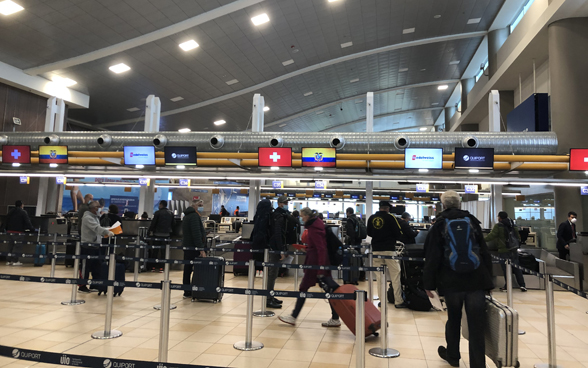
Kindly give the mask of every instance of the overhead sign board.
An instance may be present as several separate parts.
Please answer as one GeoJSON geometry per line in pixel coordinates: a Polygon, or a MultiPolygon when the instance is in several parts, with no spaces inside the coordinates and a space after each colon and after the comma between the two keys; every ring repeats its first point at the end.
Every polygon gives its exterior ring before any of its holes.
{"type": "Polygon", "coordinates": [[[319,181],[315,181],[315,189],[327,189],[327,181],[317,180],[319,181]]]}
{"type": "Polygon", "coordinates": [[[427,193],[429,190],[429,184],[417,184],[416,187],[416,192],[419,193],[427,193]]]}
{"type": "Polygon", "coordinates": [[[292,167],[292,153],[291,148],[275,148],[260,147],[258,150],[258,167],[292,167]]]}
{"type": "Polygon", "coordinates": [[[315,198],[320,198],[322,197],[321,193],[314,193],[313,196],[315,198]]]}
{"type": "Polygon", "coordinates": [[[476,185],[466,185],[464,186],[465,190],[465,193],[468,194],[477,194],[478,192],[478,186],[476,185]]]}
{"type": "Polygon", "coordinates": [[[570,153],[569,168],[570,171],[588,171],[588,149],[570,149],[570,153]]]}
{"type": "Polygon", "coordinates": [[[166,146],[164,149],[165,165],[168,166],[172,165],[173,166],[181,165],[188,166],[197,166],[197,151],[195,146],[176,147],[172,146],[166,146]]]}
{"type": "Polygon", "coordinates": [[[441,148],[406,148],[405,151],[405,169],[442,169],[443,152],[441,148]]]}
{"type": "Polygon", "coordinates": [[[190,186],[190,179],[179,179],[179,185],[182,186],[190,186]]]}
{"type": "Polygon", "coordinates": [[[302,148],[302,167],[336,167],[336,148],[302,148]]]}
{"type": "Polygon", "coordinates": [[[494,161],[494,148],[463,148],[455,147],[455,169],[493,169],[494,161]]]}
{"type": "Polygon", "coordinates": [[[582,186],[581,189],[581,195],[588,195],[588,186],[582,186]]]}
{"type": "Polygon", "coordinates": [[[68,146],[39,146],[39,164],[68,164],[68,146]]]}
{"type": "Polygon", "coordinates": [[[139,178],[139,185],[142,186],[149,186],[150,180],[149,178],[139,178]]]}
{"type": "Polygon", "coordinates": [[[60,185],[61,184],[65,185],[66,183],[66,177],[64,176],[59,176],[57,177],[56,178],[56,184],[60,185]]]}
{"type": "Polygon", "coordinates": [[[282,189],[283,187],[283,182],[281,181],[272,181],[272,188],[275,189],[282,189]]]}
{"type": "Polygon", "coordinates": [[[20,179],[20,184],[30,184],[30,177],[26,176],[21,176],[20,179]]]}
{"type": "Polygon", "coordinates": [[[30,157],[31,159],[30,150],[30,146],[24,145],[3,145],[2,148],[2,163],[9,163],[30,164],[30,157]]]}
{"type": "Polygon", "coordinates": [[[124,146],[124,165],[148,165],[152,166],[155,165],[155,151],[154,146],[124,146]]]}

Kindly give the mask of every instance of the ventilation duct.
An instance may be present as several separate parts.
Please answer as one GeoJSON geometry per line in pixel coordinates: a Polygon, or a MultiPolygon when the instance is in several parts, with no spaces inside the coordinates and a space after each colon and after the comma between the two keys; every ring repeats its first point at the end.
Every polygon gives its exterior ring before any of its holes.
{"type": "Polygon", "coordinates": [[[210,146],[214,149],[219,149],[223,147],[224,145],[224,138],[221,136],[214,136],[210,138],[210,146]]]}
{"type": "Polygon", "coordinates": [[[269,146],[272,147],[282,147],[284,142],[283,143],[283,139],[280,137],[273,137],[270,139],[269,146]]]}
{"type": "Polygon", "coordinates": [[[410,141],[406,136],[402,135],[401,135],[394,140],[394,145],[397,150],[404,150],[404,149],[409,147],[410,143],[410,141]]]}
{"type": "Polygon", "coordinates": [[[43,140],[43,142],[47,145],[51,145],[56,146],[54,145],[59,145],[60,139],[58,135],[52,134],[54,135],[46,136],[43,140]]]}
{"type": "Polygon", "coordinates": [[[106,134],[101,134],[97,139],[97,143],[101,148],[105,149],[109,148],[112,143],[112,138],[110,135],[106,134]]]}
{"type": "Polygon", "coordinates": [[[161,149],[167,144],[167,137],[164,135],[159,134],[155,136],[153,140],[153,144],[156,148],[161,149]]]}
{"type": "Polygon", "coordinates": [[[341,136],[335,136],[330,139],[330,146],[334,148],[339,149],[343,148],[345,145],[345,138],[341,136]]]}

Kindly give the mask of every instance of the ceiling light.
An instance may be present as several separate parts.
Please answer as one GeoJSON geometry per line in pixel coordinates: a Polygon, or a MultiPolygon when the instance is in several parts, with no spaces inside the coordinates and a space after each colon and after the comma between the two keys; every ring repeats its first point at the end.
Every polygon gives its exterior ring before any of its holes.
{"type": "Polygon", "coordinates": [[[345,48],[349,47],[353,45],[353,44],[350,40],[350,42],[343,43],[341,44],[341,48],[345,48]]]}
{"type": "Polygon", "coordinates": [[[131,69],[130,67],[123,63],[120,63],[109,67],[110,70],[117,74],[125,72],[131,69]]]}
{"type": "Polygon", "coordinates": [[[322,171],[323,169],[323,167],[315,167],[314,170],[317,171],[322,171]]]}
{"type": "Polygon", "coordinates": [[[135,165],[135,168],[138,169],[143,169],[144,167],[144,165],[135,165]]]}
{"type": "Polygon", "coordinates": [[[139,111],[140,109],[136,107],[132,107],[132,108],[127,109],[127,111],[132,112],[139,111]]]}
{"type": "Polygon", "coordinates": [[[417,172],[422,173],[426,173],[430,170],[426,169],[421,169],[423,168],[417,170],[419,171],[417,172]]]}
{"type": "Polygon", "coordinates": [[[305,95],[303,96],[307,97],[313,94],[313,92],[308,92],[303,94],[305,95]]]}
{"type": "Polygon", "coordinates": [[[239,82],[237,79],[233,79],[231,80],[226,82],[227,85],[231,85],[235,84],[239,82]]]}
{"type": "Polygon", "coordinates": [[[263,111],[266,112],[270,110],[271,109],[267,106],[264,106],[263,111]]]}
{"type": "Polygon", "coordinates": [[[328,2],[334,2],[339,0],[328,0],[328,2]]]}
{"type": "Polygon", "coordinates": [[[469,173],[479,173],[479,169],[469,169],[469,173]]]}
{"type": "Polygon", "coordinates": [[[19,163],[12,163],[12,167],[19,167],[22,165],[19,163]]]}
{"type": "Polygon", "coordinates": [[[354,103],[358,104],[363,102],[363,100],[358,100],[354,103]]]}
{"type": "Polygon", "coordinates": [[[176,97],[169,99],[173,102],[177,102],[183,100],[184,98],[180,96],[176,97]]]}
{"type": "Polygon", "coordinates": [[[448,89],[448,85],[439,85],[438,88],[438,90],[444,90],[448,89]]]}
{"type": "Polygon", "coordinates": [[[179,43],[179,47],[183,49],[185,51],[189,51],[198,47],[199,47],[199,45],[194,39],[187,41],[180,44],[179,43]]]}
{"type": "Polygon", "coordinates": [[[287,126],[287,123],[283,123],[285,124],[281,124],[277,127],[281,127],[279,128],[287,126]]]}
{"type": "Polygon", "coordinates": [[[258,26],[265,23],[269,22],[270,19],[266,13],[264,13],[257,16],[251,18],[252,21],[255,26],[258,26]]]}
{"type": "Polygon", "coordinates": [[[51,167],[49,168],[57,168],[58,166],[59,165],[55,163],[51,163],[49,166],[51,167]]]}
{"type": "Polygon", "coordinates": [[[283,66],[287,66],[292,64],[295,62],[293,61],[295,60],[292,59],[282,62],[283,66]]]}
{"type": "Polygon", "coordinates": [[[400,71],[398,72],[406,72],[410,69],[406,68],[402,68],[398,70],[400,71]]]}
{"type": "Polygon", "coordinates": [[[6,16],[20,11],[24,9],[23,7],[9,0],[5,0],[5,1],[0,2],[0,14],[6,15],[6,16]]]}
{"type": "Polygon", "coordinates": [[[176,169],[181,170],[185,169],[185,166],[183,165],[178,165],[177,164],[176,169]]]}
{"type": "Polygon", "coordinates": [[[415,28],[406,28],[408,29],[403,29],[402,33],[404,34],[408,34],[413,33],[415,32],[415,28]]]}
{"type": "Polygon", "coordinates": [[[426,68],[423,68],[419,70],[422,72],[426,71],[426,68]]]}
{"type": "Polygon", "coordinates": [[[467,24],[475,24],[480,23],[481,19],[482,18],[472,18],[467,21],[467,24]]]}
{"type": "Polygon", "coordinates": [[[62,85],[66,87],[69,87],[74,85],[78,83],[76,81],[69,78],[65,78],[56,75],[52,77],[52,81],[58,84],[62,85]]]}
{"type": "Polygon", "coordinates": [[[350,79],[350,83],[354,83],[359,81],[359,78],[356,78],[351,80],[350,79]]]}
{"type": "Polygon", "coordinates": [[[425,131],[429,129],[426,127],[422,127],[418,130],[423,131],[425,131]]]}
{"type": "Polygon", "coordinates": [[[460,60],[456,60],[449,62],[449,65],[456,65],[460,63],[460,60]]]}
{"type": "Polygon", "coordinates": [[[434,18],[437,19],[441,18],[441,15],[437,14],[439,15],[435,15],[434,18]]]}
{"type": "Polygon", "coordinates": [[[432,106],[436,106],[440,104],[436,102],[437,103],[432,103],[432,106]]]}
{"type": "Polygon", "coordinates": [[[317,110],[316,115],[320,115],[324,113],[324,111],[318,111],[317,110]]]}
{"type": "Polygon", "coordinates": [[[270,169],[273,171],[278,171],[280,168],[276,166],[272,166],[270,169]]]}
{"type": "Polygon", "coordinates": [[[182,128],[177,131],[181,133],[186,133],[191,132],[191,129],[189,128],[182,128]]]}
{"type": "Polygon", "coordinates": [[[226,121],[224,120],[217,120],[219,121],[215,121],[214,124],[214,125],[218,126],[226,124],[226,121]]]}

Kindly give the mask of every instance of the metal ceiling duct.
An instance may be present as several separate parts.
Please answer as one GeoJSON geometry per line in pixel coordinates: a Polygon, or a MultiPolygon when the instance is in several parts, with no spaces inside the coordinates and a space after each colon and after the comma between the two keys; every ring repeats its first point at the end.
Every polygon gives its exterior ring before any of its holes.
{"type": "MultiPolygon", "coordinates": [[[[188,133],[168,132],[156,133],[134,132],[112,132],[108,133],[108,139],[104,139],[105,133],[89,132],[70,132],[54,133],[50,136],[61,145],[67,145],[71,151],[91,151],[96,150],[121,151],[123,146],[140,145],[154,145],[154,139],[161,138],[163,133],[167,141],[159,139],[158,149],[162,149],[164,145],[173,146],[196,146],[200,152],[257,152],[258,147],[271,147],[272,140],[279,140],[284,147],[290,147],[298,153],[302,147],[323,147],[336,146],[339,153],[402,153],[404,148],[442,148],[445,154],[453,153],[455,147],[495,148],[495,154],[512,154],[523,155],[556,154],[558,142],[556,134],[552,132],[434,132],[396,133],[392,132],[370,133],[339,133],[334,137],[333,133],[307,132],[286,132],[282,133],[270,132],[225,132],[221,134],[208,132],[192,132],[188,133]],[[98,139],[102,137],[104,144],[98,145],[98,139]],[[338,140],[336,145],[334,139],[338,140]]],[[[6,145],[30,145],[33,150],[44,144],[47,133],[40,132],[14,133],[6,132],[4,141],[6,145]]]]}

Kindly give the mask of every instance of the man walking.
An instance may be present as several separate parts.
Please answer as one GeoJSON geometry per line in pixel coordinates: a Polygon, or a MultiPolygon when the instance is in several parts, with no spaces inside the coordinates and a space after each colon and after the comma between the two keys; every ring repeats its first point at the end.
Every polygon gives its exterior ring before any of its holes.
{"type": "MultiPolygon", "coordinates": [[[[21,200],[17,200],[15,203],[15,208],[9,211],[7,215],[5,228],[7,233],[23,233],[27,230],[33,232],[35,230],[26,211],[23,208],[23,204],[21,200]]],[[[22,253],[22,239],[13,239],[16,241],[10,243],[10,253],[22,253]]],[[[11,257],[7,258],[7,265],[18,266],[23,266],[16,255],[11,257]]]]}
{"type": "MultiPolygon", "coordinates": [[[[182,246],[190,248],[205,248],[205,238],[206,234],[204,228],[200,215],[197,210],[203,205],[203,200],[193,200],[190,207],[187,208],[184,212],[184,217],[182,225],[183,238],[182,239],[182,246]]],[[[184,250],[184,260],[193,260],[198,257],[206,257],[206,251],[188,250],[184,250]]],[[[190,264],[184,264],[183,281],[183,285],[191,285],[191,277],[194,265],[190,264]]],[[[184,291],[184,298],[191,298],[192,296],[191,291],[184,291]]]]}

